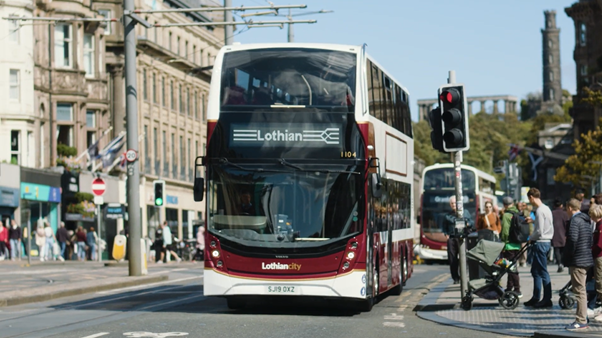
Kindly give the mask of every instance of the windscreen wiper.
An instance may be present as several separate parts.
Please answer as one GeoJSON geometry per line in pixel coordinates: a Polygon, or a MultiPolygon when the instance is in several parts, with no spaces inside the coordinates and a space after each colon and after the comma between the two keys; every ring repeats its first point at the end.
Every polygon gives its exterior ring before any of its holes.
{"type": "Polygon", "coordinates": [[[308,172],[332,173],[347,174],[360,174],[360,172],[352,171],[335,170],[323,169],[305,169],[298,166],[294,164],[292,164],[282,157],[279,161],[280,164],[287,167],[293,168],[299,171],[308,172]]]}

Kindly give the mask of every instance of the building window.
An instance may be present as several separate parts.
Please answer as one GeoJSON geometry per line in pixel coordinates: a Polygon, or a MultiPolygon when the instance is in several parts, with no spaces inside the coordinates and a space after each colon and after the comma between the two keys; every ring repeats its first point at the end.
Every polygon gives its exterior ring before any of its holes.
{"type": "Polygon", "coordinates": [[[164,129],[162,132],[162,144],[163,158],[165,164],[167,161],[167,141],[166,132],[164,129]]]}
{"type": "MultiPolygon", "coordinates": [[[[143,36],[146,40],[148,37],[148,28],[146,27],[144,27],[143,34],[144,34],[143,36]]],[[[149,16],[145,17],[145,21],[148,22],[149,22],[149,17],[147,17],[149,16]]]]}
{"type": "Polygon", "coordinates": [[[201,109],[202,122],[206,121],[206,111],[205,100],[205,96],[204,92],[201,96],[201,105],[200,103],[201,109]]]}
{"type": "Polygon", "coordinates": [[[555,185],[554,177],[556,172],[555,168],[547,168],[547,184],[550,185],[555,185]]]}
{"type": "Polygon", "coordinates": [[[58,103],[57,105],[56,118],[57,121],[66,122],[72,122],[73,120],[73,105],[69,103],[58,103]]]}
{"type": "Polygon", "coordinates": [[[185,41],[184,55],[187,60],[191,57],[189,55],[188,53],[189,43],[188,41],[185,41]]]}
{"type": "Polygon", "coordinates": [[[9,84],[9,96],[10,100],[20,101],[20,74],[19,70],[15,69],[10,69],[9,84]]]}
{"type": "Polygon", "coordinates": [[[56,24],[55,29],[54,35],[55,57],[55,63],[56,67],[72,67],[71,57],[72,55],[72,26],[69,24],[56,24]]]}
{"type": "Polygon", "coordinates": [[[580,68],[580,75],[585,76],[589,75],[588,74],[588,66],[586,65],[581,65],[580,68]]]}
{"type": "Polygon", "coordinates": [[[546,149],[552,149],[554,146],[554,140],[552,139],[546,139],[544,145],[546,149]]]}
{"type": "Polygon", "coordinates": [[[586,34],[587,32],[586,24],[585,23],[581,23],[580,25],[579,32],[579,44],[582,46],[586,46],[587,38],[586,34]]]}
{"type": "Polygon", "coordinates": [[[551,48],[553,47],[553,42],[550,38],[550,40],[548,40],[548,47],[551,48]]]}
{"type": "Polygon", "coordinates": [[[163,107],[166,107],[165,82],[165,77],[162,77],[161,90],[161,95],[162,103],[163,107]]]}
{"type": "Polygon", "coordinates": [[[191,55],[191,59],[193,63],[196,61],[196,45],[193,45],[192,53],[191,55]]]}
{"type": "Polygon", "coordinates": [[[158,140],[157,127],[153,128],[153,144],[154,148],[153,150],[154,160],[157,161],[158,161],[158,140]]]}
{"type": "Polygon", "coordinates": [[[94,131],[87,131],[87,147],[88,149],[95,143],[96,139],[96,132],[94,131]]]}
{"type": "Polygon", "coordinates": [[[148,100],[147,83],[147,74],[146,69],[143,69],[143,79],[142,83],[143,97],[144,100],[148,100]]]}
{"type": "Polygon", "coordinates": [[[157,103],[156,82],[156,75],[154,72],[152,75],[152,91],[153,103],[157,103]]]}
{"type": "Polygon", "coordinates": [[[19,22],[16,20],[10,20],[8,21],[9,25],[9,41],[18,44],[19,42],[19,31],[20,27],[19,26],[19,22]]]}
{"type": "Polygon", "coordinates": [[[552,64],[554,61],[553,55],[551,54],[549,54],[549,64],[552,64]]]}
{"type": "Polygon", "coordinates": [[[172,79],[170,82],[170,95],[171,109],[174,110],[175,110],[175,105],[174,88],[174,84],[172,79]]]}
{"type": "Polygon", "coordinates": [[[550,80],[550,81],[554,81],[554,72],[552,71],[551,70],[549,74],[550,80]]]}
{"type": "MultiPolygon", "coordinates": [[[[98,11],[100,15],[104,16],[105,19],[112,19],[112,11],[108,9],[99,9],[98,11]]],[[[105,35],[111,35],[112,33],[112,22],[106,22],[105,35]]]]}
{"type": "Polygon", "coordinates": [[[180,113],[184,113],[184,106],[182,98],[182,85],[179,85],[178,98],[179,105],[179,109],[180,113]]]}
{"type": "MultiPolygon", "coordinates": [[[[192,162],[192,158],[190,153],[191,149],[191,140],[189,137],[187,140],[187,146],[186,155],[189,160],[189,162],[192,162]]],[[[189,163],[185,161],[184,163],[185,167],[191,168],[190,167],[189,163]]],[[[192,175],[190,175],[189,179],[192,179],[192,175]]]]}
{"type": "Polygon", "coordinates": [[[86,127],[89,128],[95,128],[96,126],[96,112],[92,110],[87,110],[86,115],[86,127]]]}
{"type": "Polygon", "coordinates": [[[94,77],[94,61],[95,57],[94,48],[94,36],[91,34],[84,34],[84,66],[86,73],[86,77],[94,77]]]}
{"type": "MultiPolygon", "coordinates": [[[[179,137],[180,155],[181,161],[180,165],[182,169],[186,168],[186,155],[184,147],[183,136],[181,136],[179,137]]],[[[180,180],[184,180],[184,178],[183,170],[181,170],[180,180]]]]}
{"type": "Polygon", "coordinates": [[[177,173],[177,169],[175,157],[176,153],[175,135],[173,132],[171,135],[171,163],[173,167],[172,177],[176,177],[177,173]]]}
{"type": "Polygon", "coordinates": [[[186,90],[186,101],[185,105],[186,109],[186,112],[188,116],[191,116],[191,109],[190,90],[188,87],[186,90]]]}
{"type": "Polygon", "coordinates": [[[144,125],[144,152],[146,161],[145,162],[146,171],[148,174],[150,167],[150,162],[149,158],[150,152],[149,145],[148,130],[148,126],[146,125],[144,125]]]}
{"type": "Polygon", "coordinates": [[[11,144],[10,142],[11,150],[11,164],[21,165],[20,158],[20,131],[18,130],[11,130],[11,144]]]}
{"type": "Polygon", "coordinates": [[[180,55],[180,37],[178,36],[176,40],[176,54],[179,55],[180,55]]]}
{"type": "Polygon", "coordinates": [[[154,33],[153,40],[155,43],[158,43],[158,31],[156,25],[157,27],[158,22],[156,21],[155,20],[153,29],[154,33]]]}
{"type": "Polygon", "coordinates": [[[193,94],[194,99],[194,103],[193,107],[194,111],[194,115],[195,119],[198,119],[198,98],[196,90],[193,94]]]}
{"type": "Polygon", "coordinates": [[[203,143],[202,152],[202,156],[205,156],[206,148],[206,143],[203,143]]]}
{"type": "Polygon", "coordinates": [[[172,32],[170,32],[168,33],[169,39],[168,44],[170,52],[171,51],[173,51],[173,37],[172,32]]]}
{"type": "Polygon", "coordinates": [[[555,96],[554,89],[550,89],[549,96],[550,94],[550,98],[548,99],[553,100],[555,99],[554,96],[555,96]]]}

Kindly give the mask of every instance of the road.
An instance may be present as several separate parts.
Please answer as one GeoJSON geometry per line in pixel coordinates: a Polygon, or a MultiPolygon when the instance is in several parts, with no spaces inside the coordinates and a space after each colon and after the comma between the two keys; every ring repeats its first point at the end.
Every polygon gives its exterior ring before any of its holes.
{"type": "Polygon", "coordinates": [[[418,318],[412,310],[424,295],[427,289],[447,276],[448,269],[445,265],[415,266],[415,276],[409,280],[401,296],[384,296],[369,313],[359,313],[327,302],[295,300],[269,305],[257,303],[242,311],[234,311],[227,308],[225,300],[218,298],[209,298],[202,295],[202,270],[199,264],[191,267],[173,270],[170,274],[170,281],[159,284],[116,290],[40,303],[0,309],[0,337],[59,337],[63,338],[134,337],[217,337],[221,338],[240,337],[258,338],[277,337],[313,338],[320,337],[470,337],[501,337],[497,335],[440,325],[418,318]]]}

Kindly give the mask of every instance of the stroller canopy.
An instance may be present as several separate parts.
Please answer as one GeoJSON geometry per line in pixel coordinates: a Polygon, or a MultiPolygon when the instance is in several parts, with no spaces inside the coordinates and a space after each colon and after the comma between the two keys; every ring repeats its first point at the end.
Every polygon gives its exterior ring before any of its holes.
{"type": "Polygon", "coordinates": [[[468,259],[476,261],[483,261],[488,265],[492,265],[496,261],[499,256],[505,245],[504,243],[485,240],[480,240],[475,247],[468,251],[467,256],[468,259]]]}

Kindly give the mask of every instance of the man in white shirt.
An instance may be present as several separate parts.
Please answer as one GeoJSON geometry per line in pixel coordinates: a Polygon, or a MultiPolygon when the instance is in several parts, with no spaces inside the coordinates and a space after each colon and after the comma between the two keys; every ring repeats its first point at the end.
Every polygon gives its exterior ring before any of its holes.
{"type": "MultiPolygon", "coordinates": [[[[553,217],[550,208],[541,202],[541,195],[539,189],[532,188],[526,193],[530,203],[537,208],[536,213],[534,229],[530,236],[529,241],[532,245],[532,258],[531,273],[534,279],[533,292],[532,298],[524,304],[536,308],[549,308],[553,307],[552,299],[552,289],[550,277],[547,268],[547,257],[551,244],[551,240],[554,234],[553,217]],[[540,300],[542,283],[543,285],[543,299],[540,300]]],[[[528,217],[527,222],[533,222],[532,218],[528,217]]]]}

